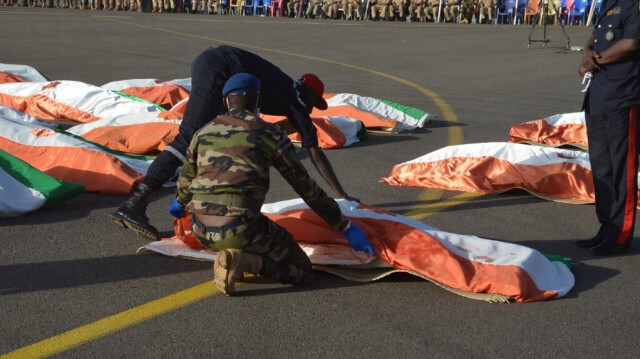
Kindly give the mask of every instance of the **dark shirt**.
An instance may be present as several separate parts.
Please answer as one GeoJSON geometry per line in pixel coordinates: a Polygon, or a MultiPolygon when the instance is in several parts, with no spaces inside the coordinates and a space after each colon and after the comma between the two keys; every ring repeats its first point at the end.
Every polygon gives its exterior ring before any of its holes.
{"type": "MultiPolygon", "coordinates": [[[[620,62],[602,66],[601,70],[594,72],[588,93],[589,113],[594,115],[614,111],[628,106],[640,104],[640,51],[637,51],[632,57],[620,62]]],[[[594,51],[601,53],[621,39],[640,39],[640,3],[636,0],[604,0],[593,31],[595,42],[593,46],[594,51]]]]}
{"type": "Polygon", "coordinates": [[[261,83],[261,101],[260,112],[265,114],[272,115],[286,116],[294,127],[301,134],[303,147],[312,147],[318,144],[316,129],[312,123],[303,98],[301,85],[270,62],[250,52],[237,48],[225,45],[207,51],[215,50],[222,53],[225,58],[229,59],[233,73],[248,72],[258,77],[261,83]]]}

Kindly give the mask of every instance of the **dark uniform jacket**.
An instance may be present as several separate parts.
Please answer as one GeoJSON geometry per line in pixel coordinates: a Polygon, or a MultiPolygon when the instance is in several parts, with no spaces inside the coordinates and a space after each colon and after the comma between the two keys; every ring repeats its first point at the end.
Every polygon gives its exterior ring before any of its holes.
{"type": "MultiPolygon", "coordinates": [[[[591,114],[595,115],[634,105],[640,104],[640,52],[636,52],[634,56],[622,62],[602,66],[601,70],[595,71],[585,98],[585,104],[591,114]]],[[[593,50],[599,53],[603,52],[621,39],[640,39],[640,2],[636,0],[603,0],[593,33],[595,40],[593,50]]]]}
{"type": "MultiPolygon", "coordinates": [[[[200,87],[206,91],[215,90],[212,94],[207,93],[200,95],[204,99],[222,99],[221,91],[227,79],[235,74],[244,72],[257,76],[261,84],[261,104],[260,113],[271,115],[286,116],[294,127],[301,135],[303,147],[311,147],[317,145],[317,131],[312,123],[302,95],[302,86],[272,63],[250,52],[235,47],[223,45],[206,50],[196,58],[192,67],[211,68],[211,72],[202,72],[202,76],[192,77],[194,91],[200,91],[200,87]],[[198,82],[203,82],[204,86],[194,86],[198,82]]],[[[215,113],[205,121],[208,122],[219,113],[215,113]]],[[[212,105],[222,108],[222,102],[212,105]]],[[[187,111],[191,110],[187,106],[187,111]]]]}

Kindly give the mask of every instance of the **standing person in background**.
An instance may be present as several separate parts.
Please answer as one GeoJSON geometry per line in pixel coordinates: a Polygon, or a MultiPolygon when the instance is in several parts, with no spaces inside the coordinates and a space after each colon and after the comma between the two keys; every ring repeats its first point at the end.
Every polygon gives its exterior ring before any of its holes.
{"type": "Polygon", "coordinates": [[[326,109],[327,104],[323,97],[324,85],[318,77],[312,74],[304,74],[299,80],[294,80],[268,61],[250,52],[230,46],[220,46],[206,50],[193,61],[191,72],[192,89],[178,134],[173,141],[158,155],[149,168],[145,177],[134,191],[133,195],[111,214],[111,218],[116,224],[134,231],[144,237],[154,240],[159,239],[158,229],[151,225],[146,213],[147,206],[152,199],[154,193],[175,176],[178,168],[184,161],[184,155],[194,133],[204,125],[223,112],[222,88],[230,77],[242,71],[257,76],[262,84],[262,95],[261,112],[265,114],[286,116],[290,124],[302,136],[302,146],[308,151],[310,159],[321,175],[339,197],[360,202],[357,198],[350,197],[343,189],[324,152],[319,148],[316,130],[309,116],[313,108],[326,109]]]}
{"type": "Polygon", "coordinates": [[[595,189],[596,214],[601,227],[594,238],[576,241],[579,247],[590,248],[595,255],[610,255],[629,250],[633,239],[637,203],[638,143],[640,127],[639,121],[640,89],[640,9],[638,1],[624,0],[603,0],[593,33],[585,45],[582,61],[578,69],[580,76],[592,76],[585,97],[583,108],[585,112],[590,160],[595,189]]]}

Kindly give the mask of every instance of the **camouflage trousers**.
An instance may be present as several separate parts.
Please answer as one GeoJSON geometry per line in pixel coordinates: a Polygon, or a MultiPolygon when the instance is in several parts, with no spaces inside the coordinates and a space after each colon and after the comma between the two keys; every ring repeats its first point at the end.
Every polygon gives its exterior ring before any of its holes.
{"type": "Polygon", "coordinates": [[[234,228],[225,229],[221,227],[214,227],[210,232],[192,220],[192,232],[197,240],[204,246],[213,250],[218,251],[231,248],[258,255],[263,258],[263,267],[260,274],[287,284],[301,284],[311,279],[312,267],[310,260],[288,231],[263,215],[248,219],[242,224],[234,228]]]}

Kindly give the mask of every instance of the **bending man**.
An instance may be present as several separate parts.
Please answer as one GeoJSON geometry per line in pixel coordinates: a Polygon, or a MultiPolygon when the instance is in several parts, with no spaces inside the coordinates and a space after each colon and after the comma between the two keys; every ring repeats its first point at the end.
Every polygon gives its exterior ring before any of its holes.
{"type": "Polygon", "coordinates": [[[159,239],[158,229],[151,225],[145,211],[154,193],[161,188],[164,183],[175,177],[177,169],[184,161],[184,155],[194,133],[203,126],[224,111],[221,91],[227,79],[238,73],[245,72],[255,75],[262,83],[262,99],[260,113],[286,116],[293,127],[302,136],[302,146],[306,148],[313,164],[339,197],[356,201],[360,200],[347,195],[337,178],[326,156],[319,147],[316,130],[309,117],[314,106],[320,109],[327,109],[327,104],[323,97],[324,85],[318,77],[312,74],[306,74],[295,81],[270,62],[248,51],[228,46],[220,46],[215,48],[210,48],[197,56],[192,65],[191,72],[192,89],[178,134],[172,143],[159,154],[149,168],[145,177],[135,190],[132,196],[111,214],[112,220],[119,225],[133,230],[143,237],[154,240],[159,239]]]}

